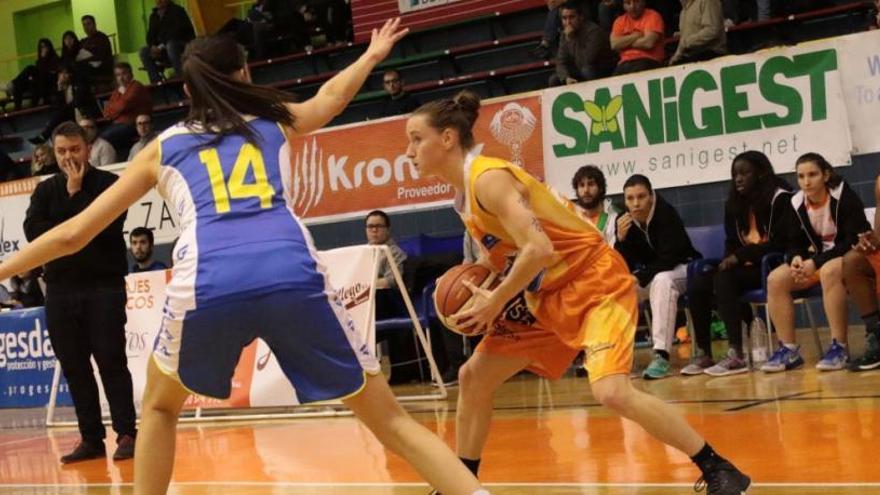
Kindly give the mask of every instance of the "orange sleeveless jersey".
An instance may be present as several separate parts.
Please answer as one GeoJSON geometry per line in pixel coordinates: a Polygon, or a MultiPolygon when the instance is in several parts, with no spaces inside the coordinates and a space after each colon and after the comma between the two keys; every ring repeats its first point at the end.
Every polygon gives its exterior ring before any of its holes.
{"type": "Polygon", "coordinates": [[[583,273],[591,261],[611,249],[605,242],[602,234],[574,204],[520,168],[504,160],[477,155],[471,160],[466,181],[465,204],[461,214],[469,233],[486,250],[490,260],[498,271],[505,271],[517,249],[514,240],[504,229],[497,217],[485,211],[476,199],[474,186],[478,177],[488,170],[499,169],[507,171],[526,187],[531,208],[554,247],[555,255],[551,265],[540,275],[534,286],[530,286],[531,291],[556,289],[583,273]]]}
{"type": "Polygon", "coordinates": [[[489,334],[481,346],[487,351],[529,357],[537,370],[559,370],[571,363],[547,362],[547,353],[536,352],[535,347],[548,348],[548,337],[570,349],[587,351],[587,366],[592,381],[613,373],[629,373],[632,360],[632,345],[637,315],[637,299],[633,280],[622,257],[605,243],[602,233],[569,201],[521,169],[503,160],[482,156],[469,155],[465,164],[465,191],[457,200],[456,206],[472,238],[478,241],[488,259],[499,272],[505,272],[514,259],[517,249],[514,241],[496,217],[482,208],[476,198],[475,184],[478,177],[489,170],[505,170],[526,187],[531,208],[553,245],[555,253],[551,263],[530,285],[525,295],[527,305],[541,331],[525,334],[518,343],[508,335],[489,334]]]}

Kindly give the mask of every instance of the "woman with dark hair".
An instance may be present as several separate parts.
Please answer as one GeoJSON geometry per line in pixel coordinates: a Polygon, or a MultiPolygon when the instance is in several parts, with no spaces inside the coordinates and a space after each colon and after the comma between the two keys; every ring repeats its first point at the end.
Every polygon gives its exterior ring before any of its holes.
{"type": "Polygon", "coordinates": [[[72,31],[65,31],[62,36],[61,57],[61,64],[69,66],[75,66],[80,62],[92,56],[88,51],[83,49],[80,41],[76,34],[72,31]]]}
{"type": "Polygon", "coordinates": [[[15,110],[21,110],[24,95],[30,93],[32,106],[38,106],[40,102],[47,103],[52,92],[60,65],[60,59],[51,41],[46,38],[42,38],[38,41],[37,50],[37,59],[35,63],[26,67],[11,83],[15,110]]]}
{"type": "Polygon", "coordinates": [[[870,230],[861,200],[824,157],[816,153],[807,153],[798,158],[796,165],[797,178],[800,191],[792,197],[786,223],[786,257],[788,261],[775,269],[768,277],[768,312],[776,329],[781,344],[761,370],[767,372],[781,372],[804,365],[795,336],[795,322],[792,292],[807,289],[821,282],[825,312],[829,323],[832,339],[831,345],[816,366],[821,372],[844,369],[849,359],[847,344],[848,319],[846,289],[843,282],[843,257],[859,240],[859,234],[870,230]]]}
{"type": "Polygon", "coordinates": [[[424,478],[445,493],[459,495],[486,494],[477,481],[440,439],[414,421],[397,403],[375,359],[330,286],[307,229],[292,212],[288,139],[320,129],[345,108],[370,74],[408,30],[399,28],[399,18],[374,31],[371,43],[360,58],[325,83],[314,97],[302,103],[291,103],[292,95],[251,83],[244,49],[228,36],[199,38],[188,44],[181,61],[185,89],[192,102],[185,121],[166,130],[139,153],[120,178],[81,213],[43,235],[0,265],[0,279],[77,251],[155,186],[170,204],[181,205],[181,237],[174,250],[175,267],[168,286],[163,319],[148,367],[140,433],[135,452],[135,495],[166,493],[173,468],[176,423],[189,392],[212,397],[229,397],[231,379],[243,347],[259,336],[268,344],[303,403],[341,398],[387,447],[407,459],[424,478]]]}
{"type": "Polygon", "coordinates": [[[466,309],[450,317],[453,327],[486,333],[476,350],[459,371],[460,387],[456,417],[457,454],[476,475],[489,432],[495,392],[505,381],[526,369],[544,376],[559,378],[579,352],[583,350],[593,398],[619,415],[637,423],[657,439],[689,456],[703,474],[696,487],[706,487],[708,495],[739,495],[749,487],[751,479],[714,451],[674,407],[632,386],[629,376],[633,361],[634,337],[638,318],[636,286],[623,257],[605,243],[601,232],[587,219],[582,210],[519,167],[501,159],[479,155],[474,148],[473,128],[481,104],[478,95],[464,90],[453,98],[430,102],[417,109],[407,121],[406,130],[409,143],[406,154],[421,175],[438,177],[456,188],[455,206],[471,236],[484,246],[478,263],[497,273],[506,273],[498,286],[490,291],[465,282],[475,297],[466,309]],[[513,328],[503,322],[514,319],[529,322],[513,328]],[[520,318],[510,315],[507,309],[516,307],[520,318]]]}
{"type": "Polygon", "coordinates": [[[784,219],[791,198],[790,185],[776,175],[768,158],[762,152],[750,150],[735,156],[731,166],[731,185],[724,216],[725,238],[725,256],[716,270],[708,270],[693,277],[688,286],[688,307],[692,317],[696,344],[701,354],[680,372],[684,375],[696,375],[704,373],[720,376],[747,372],[742,339],[741,326],[752,318],[750,307],[739,302],[743,292],[761,287],[761,260],[766,254],[784,251],[784,219]],[[728,331],[729,348],[724,358],[716,364],[713,359],[710,326],[713,300],[728,331]]]}

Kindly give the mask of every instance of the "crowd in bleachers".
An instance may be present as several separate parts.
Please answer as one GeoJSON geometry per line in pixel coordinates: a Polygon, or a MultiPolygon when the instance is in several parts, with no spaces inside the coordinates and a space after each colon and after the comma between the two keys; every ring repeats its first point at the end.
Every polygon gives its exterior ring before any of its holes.
{"type": "MultiPolygon", "coordinates": [[[[135,68],[125,61],[115,62],[110,38],[99,30],[94,15],[82,15],[81,22],[86,35],[82,40],[72,31],[63,32],[59,53],[49,38],[38,40],[35,63],[25,67],[16,77],[6,84],[7,102],[13,105],[13,113],[5,115],[5,119],[15,119],[19,112],[27,113],[28,107],[39,111],[41,129],[33,135],[13,137],[13,141],[27,140],[33,145],[31,157],[10,157],[6,150],[0,150],[0,181],[25,178],[42,169],[40,145],[46,142],[56,126],[65,121],[76,121],[94,133],[93,166],[125,161],[157,134],[152,127],[153,102],[159,86],[171,82],[180,89],[181,58],[187,43],[195,37],[195,28],[186,10],[172,0],[157,0],[148,20],[145,44],[138,53],[140,62],[151,85],[146,86],[135,79],[135,68]]],[[[270,55],[285,55],[314,50],[315,40],[330,47],[348,43],[352,35],[350,9],[347,0],[259,0],[252,5],[244,19],[231,21],[220,30],[236,37],[251,50],[252,59],[260,60],[270,55]]]]}

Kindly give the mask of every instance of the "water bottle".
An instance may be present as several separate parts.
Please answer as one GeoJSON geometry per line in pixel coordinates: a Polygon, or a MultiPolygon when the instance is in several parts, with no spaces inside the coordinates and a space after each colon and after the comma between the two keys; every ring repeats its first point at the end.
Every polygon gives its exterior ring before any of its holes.
{"type": "Polygon", "coordinates": [[[769,338],[766,325],[762,318],[756,316],[751,323],[749,331],[751,335],[751,362],[755,368],[758,368],[768,360],[768,352],[769,338]]]}
{"type": "MultiPolygon", "coordinates": [[[[741,342],[746,343],[750,343],[749,333],[750,327],[744,322],[742,322],[741,327],[741,332],[742,338],[741,342]]],[[[752,369],[752,354],[751,349],[745,348],[743,354],[747,369],[752,369]]]]}

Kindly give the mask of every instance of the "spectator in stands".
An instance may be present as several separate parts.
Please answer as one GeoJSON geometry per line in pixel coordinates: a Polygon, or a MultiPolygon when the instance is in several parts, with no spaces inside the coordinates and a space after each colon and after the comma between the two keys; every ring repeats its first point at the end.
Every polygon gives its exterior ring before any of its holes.
{"type": "Polygon", "coordinates": [[[52,175],[61,171],[60,170],[55,159],[54,152],[49,144],[43,143],[35,147],[32,157],[31,164],[31,176],[52,175]]]}
{"type": "Polygon", "coordinates": [[[61,65],[68,67],[75,68],[79,62],[92,57],[92,54],[86,50],[84,50],[80,41],[76,34],[72,31],[65,31],[62,36],[61,57],[61,65]]]}
{"type": "Polygon", "coordinates": [[[769,159],[759,151],[750,150],[737,155],[732,162],[730,191],[725,206],[724,222],[725,236],[725,257],[715,270],[708,269],[694,274],[688,286],[688,305],[692,318],[696,344],[702,353],[680,372],[684,375],[698,375],[703,373],[719,376],[748,372],[743,346],[742,325],[750,322],[752,315],[750,307],[739,302],[743,293],[761,287],[761,260],[765,255],[784,251],[786,214],[790,210],[791,186],[776,175],[769,159]],[[724,358],[716,365],[712,355],[711,316],[713,299],[727,330],[729,348],[724,358]]]}
{"type": "Polygon", "coordinates": [[[675,335],[678,298],[686,291],[687,275],[687,263],[702,256],[692,245],[681,218],[675,209],[654,191],[648,178],[637,174],[628,178],[624,184],[624,198],[627,211],[617,219],[616,242],[615,247],[624,257],[639,286],[638,290],[640,301],[649,300],[652,318],[651,323],[654,357],[642,376],[646,379],[660,379],[670,375],[670,353],[675,335]]]}
{"type": "Polygon", "coordinates": [[[195,37],[195,32],[191,21],[185,9],[170,0],[156,0],[156,5],[149,19],[149,25],[147,35],[147,45],[140,50],[140,58],[148,73],[151,83],[156,83],[162,80],[158,63],[164,67],[169,64],[175,70],[175,76],[179,75],[181,70],[181,58],[186,44],[195,37]]]}
{"type": "Polygon", "coordinates": [[[40,283],[41,270],[39,269],[30,270],[11,277],[10,282],[11,290],[9,293],[10,299],[4,302],[17,308],[30,308],[44,306],[44,295],[40,283]]]}
{"type": "Polygon", "coordinates": [[[659,13],[651,9],[646,8],[646,0],[624,0],[624,8],[626,13],[616,19],[613,26],[610,39],[611,48],[619,53],[620,61],[614,72],[615,76],[662,67],[665,59],[665,46],[664,42],[665,30],[663,19],[659,13]]]}
{"type": "Polygon", "coordinates": [[[676,51],[669,61],[670,65],[690,63],[708,60],[727,53],[727,46],[724,20],[720,0],[682,0],[683,8],[680,15],[679,25],[680,37],[676,51]]]}
{"type": "Polygon", "coordinates": [[[594,165],[587,165],[579,168],[572,179],[572,187],[576,195],[575,203],[584,209],[589,219],[602,233],[607,243],[612,246],[616,243],[616,228],[618,213],[610,204],[605,203],[607,187],[605,176],[602,171],[594,165]]]}
{"type": "Polygon", "coordinates": [[[138,141],[132,146],[128,156],[128,161],[131,161],[138,152],[142,150],[145,146],[157,136],[157,134],[153,129],[151,114],[142,114],[137,116],[135,123],[136,130],[139,137],[138,141]]]}
{"type": "Polygon", "coordinates": [[[7,93],[13,96],[15,110],[21,110],[24,95],[29,94],[31,98],[31,106],[38,106],[41,102],[48,105],[57,80],[57,74],[60,67],[60,59],[51,41],[46,38],[42,38],[38,41],[37,50],[37,60],[33,65],[29,65],[14,79],[7,85],[7,93]]]}
{"type": "MultiPolygon", "coordinates": [[[[97,364],[109,404],[113,428],[117,436],[117,449],[113,456],[114,460],[128,459],[134,456],[136,429],[131,375],[127,369],[125,326],[126,294],[124,280],[127,271],[124,239],[122,233],[125,216],[124,212],[76,254],[60,258],[46,265],[45,279],[47,286],[46,320],[50,341],[65,377],[73,400],[82,441],[70,453],[60,458],[64,464],[105,457],[105,430],[102,420],[97,386],[91,362],[92,355],[97,364]]],[[[33,193],[24,223],[25,236],[30,242],[86,209],[95,199],[119,178],[116,174],[91,167],[85,131],[73,122],[66,122],[56,128],[52,137],[56,157],[63,171],[38,184],[33,193]]]]}
{"type": "Polygon", "coordinates": [[[53,93],[50,105],[50,116],[44,129],[36,136],[29,139],[31,143],[36,145],[45,142],[57,125],[65,121],[98,115],[98,107],[93,93],[87,81],[83,80],[70,65],[62,65],[59,71],[56,89],[53,93]]]}
{"type": "Polygon", "coordinates": [[[385,117],[410,113],[419,107],[421,104],[417,98],[406,92],[404,88],[405,82],[398,71],[394,69],[388,69],[383,75],[383,86],[388,95],[382,105],[380,116],[385,117]]]}
{"type": "Polygon", "coordinates": [[[791,292],[810,288],[821,281],[823,305],[829,323],[832,339],[831,345],[815,367],[822,371],[840,370],[847,366],[849,358],[847,343],[848,318],[847,313],[846,289],[843,283],[842,256],[858,243],[859,235],[871,229],[865,217],[863,204],[859,197],[835,171],[827,160],[817,153],[807,153],[798,158],[796,165],[797,178],[800,191],[793,196],[786,225],[788,231],[786,251],[788,262],[777,267],[769,276],[767,282],[767,299],[768,311],[780,341],[779,347],[760,370],[767,372],[778,372],[796,368],[804,364],[795,336],[794,306],[791,292]]]}
{"type": "Polygon", "coordinates": [[[328,30],[328,42],[337,46],[343,44],[352,39],[352,15],[351,11],[350,0],[329,0],[326,5],[326,9],[324,13],[328,30]]]}
{"type": "Polygon", "coordinates": [[[101,136],[113,145],[117,156],[125,156],[124,152],[128,150],[138,135],[135,125],[135,121],[138,115],[152,113],[152,101],[149,90],[142,84],[133,78],[132,66],[126,62],[120,62],[115,65],[114,74],[117,86],[104,108],[103,117],[111,121],[111,125],[102,131],[101,136]]]}
{"type": "Polygon", "coordinates": [[[96,120],[89,118],[84,118],[79,120],[79,126],[84,130],[87,143],[90,149],[89,161],[92,166],[96,167],[100,167],[111,164],[116,163],[116,152],[112,145],[104,139],[98,136],[96,120]]]}
{"type": "Polygon", "coordinates": [[[271,15],[274,21],[274,25],[276,32],[291,36],[292,49],[307,50],[311,50],[309,33],[303,13],[304,3],[300,0],[265,0],[265,11],[271,15]]]}
{"type": "Polygon", "coordinates": [[[556,62],[556,73],[552,75],[549,82],[551,86],[557,86],[561,84],[574,84],[578,82],[592,80],[610,75],[615,64],[615,55],[610,46],[608,33],[592,22],[585,19],[581,11],[576,4],[568,2],[560,8],[560,16],[563,28],[563,35],[561,39],[556,62]]]}
{"type": "MultiPolygon", "coordinates": [[[[403,263],[406,259],[406,254],[397,244],[391,236],[391,230],[390,219],[384,211],[376,210],[369,213],[365,220],[365,226],[368,244],[371,245],[387,245],[392,253],[394,261],[399,271],[402,272],[403,263]]],[[[379,276],[376,287],[380,289],[393,288],[397,288],[397,283],[395,279],[391,268],[387,260],[382,259],[380,263],[379,276]]]]}
{"type": "MultiPolygon", "coordinates": [[[[848,292],[858,309],[866,328],[866,340],[864,353],[861,357],[851,360],[848,370],[856,372],[867,371],[880,367],[880,308],[878,304],[879,291],[877,281],[880,268],[880,208],[874,208],[874,229],[860,233],[858,244],[842,258],[845,283],[848,292]]],[[[875,181],[875,204],[880,206],[880,176],[875,181]]]]}
{"type": "Polygon", "coordinates": [[[130,252],[135,261],[131,267],[129,273],[134,273],[167,269],[167,265],[159,261],[153,259],[154,241],[154,236],[152,231],[145,227],[137,227],[130,232],[130,252]]]}
{"type": "Polygon", "coordinates": [[[86,58],[82,59],[83,67],[86,69],[93,80],[110,79],[113,74],[113,54],[111,42],[108,36],[97,29],[95,18],[91,15],[84,15],[81,19],[82,24],[86,37],[81,40],[81,47],[91,54],[86,58]]]}
{"type": "MultiPolygon", "coordinates": [[[[406,253],[400,248],[391,236],[391,230],[390,219],[384,211],[376,210],[369,213],[365,218],[365,228],[368,245],[385,245],[389,247],[396,266],[399,272],[403,272],[403,264],[407,257],[406,253]]],[[[397,298],[390,289],[397,289],[397,282],[393,275],[392,268],[383,255],[380,259],[376,289],[376,318],[383,318],[393,315],[395,311],[397,298]]]]}

